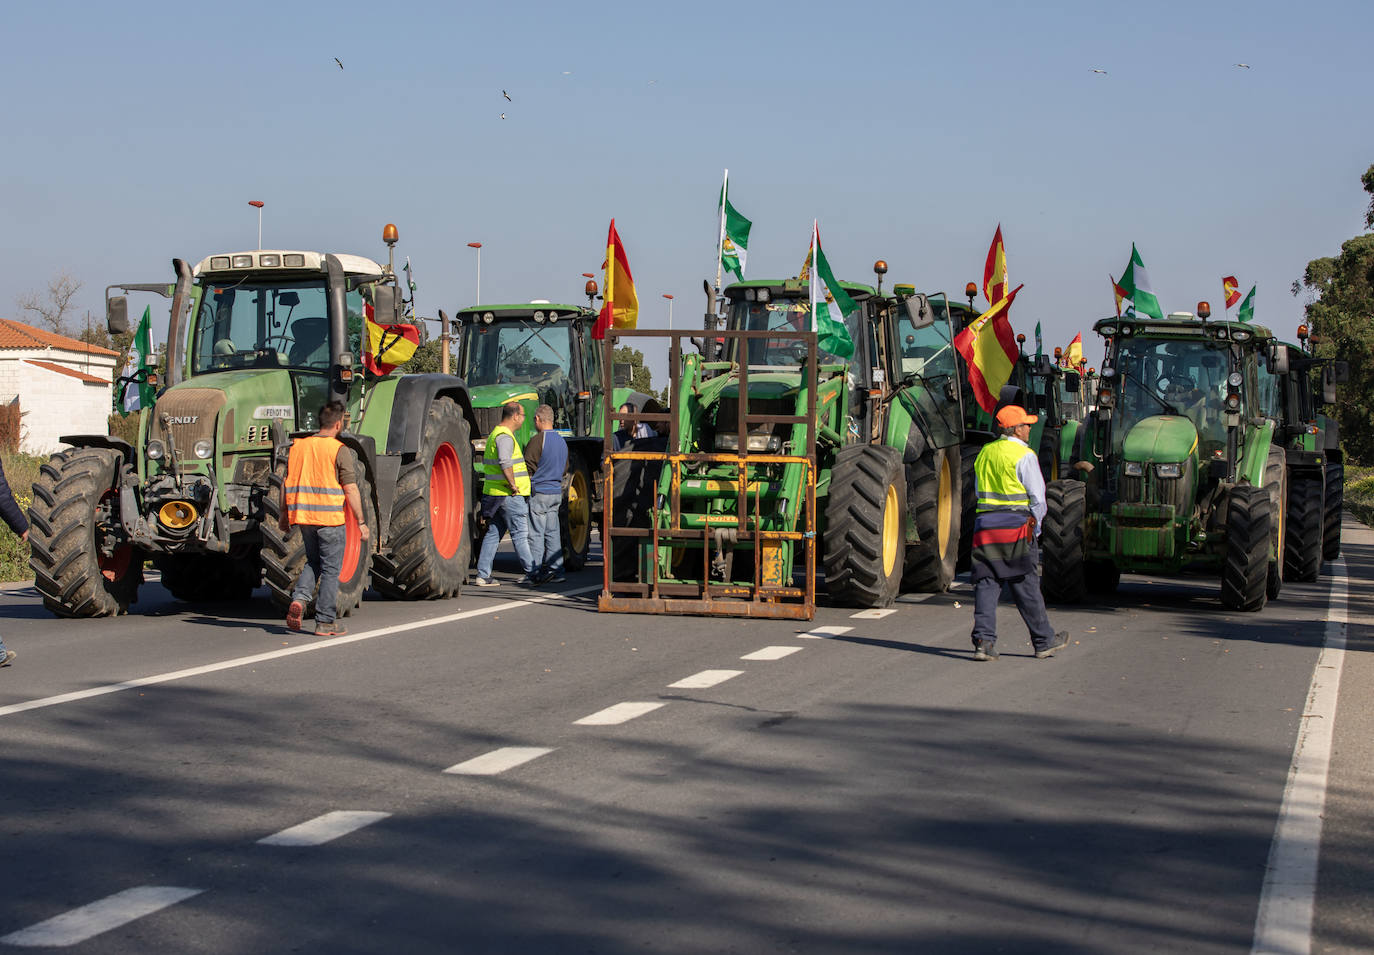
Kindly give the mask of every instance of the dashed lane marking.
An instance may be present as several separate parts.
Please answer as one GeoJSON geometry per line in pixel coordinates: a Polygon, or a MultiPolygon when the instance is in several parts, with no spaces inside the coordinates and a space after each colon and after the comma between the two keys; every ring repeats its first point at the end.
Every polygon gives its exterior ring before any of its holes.
{"type": "Polygon", "coordinates": [[[806,633],[796,635],[798,638],[809,639],[820,639],[829,637],[838,636],[851,632],[854,628],[847,626],[828,625],[814,628],[806,633]]]}
{"type": "Polygon", "coordinates": [[[13,946],[34,947],[64,947],[74,945],[200,894],[204,890],[169,886],[143,886],[125,890],[103,899],[80,907],[0,938],[0,943],[13,946]]]}
{"type": "Polygon", "coordinates": [[[465,775],[495,775],[526,763],[552,752],[554,748],[538,747],[504,747],[465,761],[443,770],[443,773],[465,775]]]}
{"type": "Polygon", "coordinates": [[[0,717],[143,687],[180,680],[215,672],[252,665],[299,654],[331,649],[353,643],[502,612],[520,607],[546,603],[565,597],[600,591],[600,584],[546,595],[536,595],[521,600],[503,601],[491,606],[386,627],[321,641],[164,673],[8,705],[0,707],[0,717]]]}
{"type": "Polygon", "coordinates": [[[857,612],[850,615],[850,619],[881,619],[898,612],[897,608],[892,608],[880,609],[874,608],[857,612]]]}
{"type": "Polygon", "coordinates": [[[770,646],[740,657],[741,660],[752,660],[759,661],[780,659],[801,650],[801,647],[789,646],[770,646]]]}
{"type": "Polygon", "coordinates": [[[574,721],[574,725],[613,725],[623,723],[653,711],[666,705],[660,702],[623,702],[612,706],[598,712],[574,721]]]}
{"type": "Polygon", "coordinates": [[[259,845],[298,847],[318,846],[351,833],[388,817],[392,813],[372,811],[340,811],[330,812],[257,841],[259,845]]]}
{"type": "Polygon", "coordinates": [[[669,688],[700,689],[712,687],[742,674],[743,670],[706,670],[668,685],[669,688]]]}

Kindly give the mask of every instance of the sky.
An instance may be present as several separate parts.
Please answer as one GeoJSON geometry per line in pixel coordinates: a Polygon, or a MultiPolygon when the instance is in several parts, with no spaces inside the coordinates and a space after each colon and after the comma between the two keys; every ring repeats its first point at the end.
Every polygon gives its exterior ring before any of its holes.
{"type": "Polygon", "coordinates": [[[16,300],[64,271],[81,282],[74,315],[102,321],[107,284],[171,281],[171,260],[256,248],[260,199],[264,247],[354,253],[385,261],[382,225],[398,225],[397,262],[412,261],[420,316],[479,302],[476,242],[482,242],[480,302],[582,301],[583,272],[600,273],[609,219],[614,217],[636,280],[642,328],[667,327],[671,302],[674,328],[701,327],[704,279],[716,277],[717,195],[728,167],[732,205],[753,221],[747,278],[792,277],[805,257],[813,218],[839,278],[872,283],[875,259],[889,262],[888,280],[959,296],[966,281],[980,281],[989,242],[1001,224],[1012,284],[1025,284],[1010,317],[1029,338],[1040,322],[1047,350],[1083,331],[1090,362],[1102,355],[1090,326],[1114,311],[1108,275],[1120,276],[1135,242],[1165,311],[1192,310],[1201,298],[1222,312],[1221,276],[1257,286],[1256,320],[1292,337],[1306,300],[1289,292],[1310,259],[1332,255],[1364,226],[1360,176],[1374,161],[1373,5],[1366,0],[1104,4],[1091,2],[791,4],[499,3],[72,3],[56,0],[7,7],[0,75],[8,142],[0,154],[0,317],[23,319],[16,300]]]}

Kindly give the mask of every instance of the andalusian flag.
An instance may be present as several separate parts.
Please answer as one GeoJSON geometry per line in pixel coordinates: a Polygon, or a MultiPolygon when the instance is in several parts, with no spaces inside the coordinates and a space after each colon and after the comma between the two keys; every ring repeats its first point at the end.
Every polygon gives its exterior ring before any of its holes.
{"type": "Polygon", "coordinates": [[[1065,354],[1070,368],[1075,368],[1083,362],[1082,335],[1080,331],[1071,342],[1068,347],[1065,354]]]}
{"type": "Polygon", "coordinates": [[[153,406],[156,397],[154,386],[148,382],[148,358],[152,355],[150,306],[145,308],[130,348],[124,369],[117,380],[116,395],[116,406],[122,416],[141,409],[153,406]]]}
{"type": "Polygon", "coordinates": [[[857,305],[841,287],[835,278],[822,249],[818,232],[818,222],[813,219],[813,233],[810,259],[814,267],[810,269],[810,304],[812,319],[812,330],[818,334],[818,346],[824,351],[842,358],[853,357],[854,345],[844,318],[856,310],[857,305]]]}
{"type": "Polygon", "coordinates": [[[954,346],[968,365],[970,382],[979,405],[990,414],[995,413],[999,392],[1010,378],[1018,353],[1014,335],[1007,313],[1016,295],[1023,286],[1018,286],[955,336],[954,346]]]}
{"type": "Polygon", "coordinates": [[[1238,279],[1234,276],[1227,276],[1222,279],[1223,283],[1225,304],[1224,308],[1227,312],[1239,302],[1241,298],[1238,286],[1238,279]]]}
{"type": "Polygon", "coordinates": [[[1008,286],[1005,250],[999,222],[985,262],[983,285],[984,294],[990,306],[998,303],[1005,297],[1008,286]]]}
{"type": "Polygon", "coordinates": [[[1126,290],[1122,288],[1115,278],[1113,278],[1109,275],[1113,288],[1115,303],[1115,310],[1117,319],[1121,317],[1121,302],[1128,297],[1126,290]]]}
{"type": "Polygon", "coordinates": [[[1141,257],[1133,243],[1131,259],[1119,283],[1132,303],[1135,310],[1157,320],[1162,320],[1164,316],[1158,299],[1152,291],[1152,287],[1141,257]]]}
{"type": "Polygon", "coordinates": [[[719,202],[720,221],[719,248],[721,269],[732,272],[742,281],[747,262],[747,249],[749,234],[752,225],[751,221],[739,214],[728,200],[728,170],[726,170],[719,202]]]}
{"type": "Polygon", "coordinates": [[[1038,360],[1043,355],[1043,343],[1042,338],[1041,323],[1037,322],[1035,329],[1035,355],[1038,360]]]}
{"type": "Polygon", "coordinates": [[[624,249],[612,218],[608,232],[603,290],[603,306],[592,330],[593,339],[604,340],[608,328],[633,329],[637,327],[638,302],[632,275],[624,249]]]}
{"type": "Polygon", "coordinates": [[[1254,285],[1241,304],[1238,313],[1238,321],[1246,323],[1252,321],[1254,314],[1254,302],[1257,286],[1254,285]]]}
{"type": "Polygon", "coordinates": [[[365,338],[362,358],[364,366],[367,370],[379,376],[388,374],[397,367],[409,361],[418,346],[418,330],[413,324],[381,324],[375,321],[375,310],[371,304],[364,303],[365,338]]]}

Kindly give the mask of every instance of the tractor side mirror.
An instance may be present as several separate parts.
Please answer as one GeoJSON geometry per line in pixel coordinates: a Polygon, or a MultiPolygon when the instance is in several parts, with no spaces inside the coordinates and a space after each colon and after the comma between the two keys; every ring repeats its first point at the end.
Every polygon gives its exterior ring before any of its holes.
{"type": "Polygon", "coordinates": [[[1276,375],[1285,375],[1289,373],[1289,359],[1287,346],[1279,343],[1269,345],[1270,371],[1276,375]]]}
{"type": "Polygon", "coordinates": [[[378,283],[372,287],[372,301],[378,322],[385,324],[396,324],[400,319],[397,291],[394,286],[378,283]]]}
{"type": "Polygon", "coordinates": [[[920,329],[928,327],[934,323],[935,316],[927,298],[924,294],[917,293],[908,297],[903,301],[903,305],[914,329],[920,329]]]}
{"type": "Polygon", "coordinates": [[[1334,404],[1336,400],[1336,371],[1333,365],[1325,365],[1322,370],[1321,387],[1321,399],[1324,404],[1334,404]]]}
{"type": "Polygon", "coordinates": [[[1041,353],[1036,360],[1037,369],[1037,373],[1042,376],[1047,377],[1053,373],[1054,366],[1049,356],[1041,353]]]}
{"type": "Polygon", "coordinates": [[[1068,393],[1073,394],[1079,393],[1081,386],[1080,374],[1073,372],[1068,372],[1065,376],[1065,387],[1068,393]]]}
{"type": "Polygon", "coordinates": [[[633,364],[626,362],[613,362],[612,367],[612,372],[613,384],[618,387],[628,387],[631,383],[633,375],[633,364]]]}
{"type": "Polygon", "coordinates": [[[127,298],[123,296],[113,296],[107,300],[107,329],[111,335],[120,335],[129,333],[129,326],[127,310],[127,298]]]}
{"type": "Polygon", "coordinates": [[[1348,384],[1349,380],[1349,365],[1347,361],[1340,360],[1334,361],[1330,367],[1333,369],[1334,381],[1337,385],[1348,384]]]}

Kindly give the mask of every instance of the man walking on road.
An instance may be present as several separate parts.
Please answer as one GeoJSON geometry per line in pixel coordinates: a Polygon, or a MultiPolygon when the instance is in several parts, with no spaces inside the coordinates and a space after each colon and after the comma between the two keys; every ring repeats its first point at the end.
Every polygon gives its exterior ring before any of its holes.
{"type": "Polygon", "coordinates": [[[1048,619],[1036,569],[1039,558],[1036,543],[1046,510],[1045,487],[1037,456],[1026,443],[1032,426],[1039,418],[1017,405],[1007,405],[998,412],[995,420],[1003,436],[983,447],[974,464],[977,493],[972,559],[972,578],[975,596],[974,626],[972,633],[975,661],[997,660],[996,610],[1004,584],[1009,587],[1021,617],[1030,631],[1036,659],[1046,659],[1068,643],[1068,631],[1055,632],[1048,619]]]}
{"type": "Polygon", "coordinates": [[[354,452],[337,439],[344,426],[345,406],[336,399],[325,404],[319,412],[320,428],[315,435],[294,441],[290,450],[279,528],[286,534],[294,524],[300,528],[306,552],[306,563],[295,585],[286,619],[289,630],[300,631],[305,608],[314,593],[318,580],[319,591],[315,601],[315,635],[338,636],[347,632],[336,620],[337,598],[346,540],[345,502],[356,518],[363,543],[370,538],[356,481],[354,452]]]}
{"type": "MultiPolygon", "coordinates": [[[[0,463],[0,516],[13,532],[19,536],[21,540],[27,541],[29,530],[29,524],[13,495],[5,477],[2,463],[0,463]]],[[[5,648],[2,635],[0,635],[0,667],[10,666],[16,656],[16,652],[5,648]]]]}
{"type": "Polygon", "coordinates": [[[475,585],[479,587],[495,587],[500,585],[492,576],[495,555],[502,537],[508,531],[525,575],[521,583],[533,583],[535,566],[530,554],[528,498],[531,492],[531,481],[521,449],[514,434],[525,418],[524,407],[517,402],[509,402],[503,406],[501,422],[489,434],[483,458],[483,492],[482,513],[489,523],[480,547],[475,585]]]}
{"type": "Polygon", "coordinates": [[[562,481],[567,466],[568,450],[563,436],[553,428],[554,412],[550,405],[544,404],[536,409],[535,422],[536,433],[524,450],[527,466],[532,465],[530,508],[530,550],[535,567],[535,583],[564,582],[560,513],[562,501],[562,481]]]}

